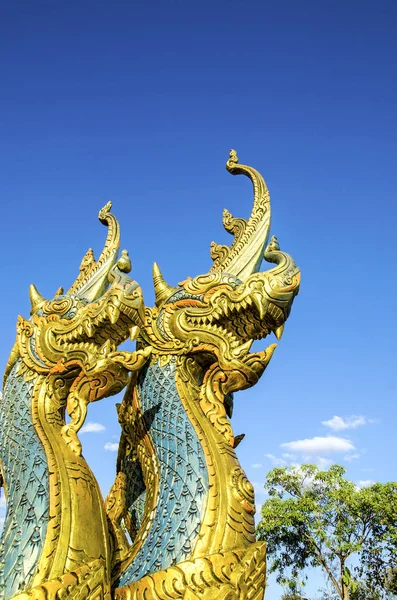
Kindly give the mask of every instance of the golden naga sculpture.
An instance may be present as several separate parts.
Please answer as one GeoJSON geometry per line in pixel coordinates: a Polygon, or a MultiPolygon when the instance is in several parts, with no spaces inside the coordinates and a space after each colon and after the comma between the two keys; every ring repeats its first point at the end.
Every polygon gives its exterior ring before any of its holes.
{"type": "Polygon", "coordinates": [[[59,289],[53,301],[46,301],[31,287],[32,319],[18,319],[16,342],[7,365],[0,411],[0,479],[7,492],[7,514],[0,546],[0,600],[112,599],[123,600],[262,600],[265,584],[265,544],[255,540],[253,489],[237,459],[235,449],[242,436],[235,437],[230,422],[233,406],[233,393],[256,384],[267,366],[277,344],[270,344],[264,351],[250,353],[251,344],[273,332],[279,340],[299,286],[299,271],[291,257],[280,250],[275,236],[268,242],[270,223],[270,198],[265,182],[255,169],[239,164],[234,150],[227,164],[228,172],[249,176],[254,187],[254,202],[250,219],[235,218],[225,209],[222,222],[234,238],[230,247],[211,244],[213,265],[208,273],[172,286],[165,282],[158,266],[154,264],[155,307],[144,307],[139,286],[127,277],[129,259],[125,250],[118,260],[119,227],[108,206],[100,212],[100,220],[109,227],[104,251],[97,262],[89,250],[82,263],[80,274],[66,295],[59,289]],[[122,428],[115,481],[104,504],[96,481],[82,455],[78,432],[84,421],[89,403],[120,391],[127,384],[127,390],[117,413],[122,428]],[[118,345],[130,335],[138,340],[136,353],[117,352],[118,345]],[[263,258],[276,266],[264,272],[259,270],[263,258]]]}

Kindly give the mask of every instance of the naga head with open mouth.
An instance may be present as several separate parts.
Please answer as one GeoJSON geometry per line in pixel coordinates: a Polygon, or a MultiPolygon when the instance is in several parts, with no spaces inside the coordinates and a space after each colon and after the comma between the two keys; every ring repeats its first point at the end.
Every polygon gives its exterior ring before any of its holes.
{"type": "Polygon", "coordinates": [[[179,354],[188,350],[197,351],[202,344],[212,350],[217,357],[221,351],[226,356],[236,356],[255,340],[261,339],[273,332],[280,339],[294,299],[299,290],[300,274],[291,256],[281,251],[276,237],[272,237],[268,244],[270,224],[270,198],[265,182],[259,173],[253,168],[238,164],[236,153],[232,150],[226,167],[232,174],[244,174],[251,179],[254,189],[254,203],[250,219],[235,218],[225,209],[223,216],[224,228],[235,237],[231,247],[211,243],[211,255],[214,263],[209,273],[185,280],[176,287],[172,287],[166,283],[156,263],[154,267],[154,284],[156,295],[156,306],[147,312],[145,330],[141,335],[160,351],[168,351],[172,348],[179,354]],[[263,272],[259,271],[263,257],[269,262],[277,264],[274,268],[263,272]]]}
{"type": "Polygon", "coordinates": [[[52,300],[47,300],[39,294],[35,286],[30,285],[31,317],[28,321],[19,316],[17,327],[17,339],[6,368],[4,382],[15,363],[19,361],[18,373],[24,373],[25,379],[32,379],[41,376],[47,378],[47,388],[61,406],[67,401],[72,423],[66,431],[78,430],[84,419],[85,413],[80,406],[118,392],[127,384],[129,370],[133,370],[145,357],[117,351],[117,347],[129,337],[135,340],[144,322],[144,304],[141,290],[137,283],[126,275],[132,268],[127,252],[123,250],[119,259],[120,233],[118,221],[110,211],[111,207],[110,201],[99,213],[99,220],[109,228],[104,248],[97,262],[90,248],[84,257],[77,278],[66,294],[61,287],[52,300]],[[79,406],[78,415],[75,406],[79,406]]]}
{"type": "Polygon", "coordinates": [[[178,287],[172,287],[166,283],[157,265],[154,265],[154,284],[156,295],[156,303],[154,309],[146,309],[145,325],[140,338],[142,344],[151,344],[154,354],[174,354],[195,356],[196,360],[207,367],[216,364],[225,373],[239,372],[238,378],[229,376],[223,386],[225,393],[253,385],[264,371],[277,344],[271,344],[264,352],[248,353],[253,341],[263,339],[272,332],[280,339],[294,299],[299,289],[300,273],[291,256],[281,251],[277,239],[273,236],[269,243],[270,217],[270,199],[267,187],[261,175],[253,168],[238,164],[237,154],[232,150],[226,166],[231,174],[243,174],[251,179],[254,190],[254,201],[250,219],[234,218],[226,209],[223,214],[223,223],[226,230],[235,237],[231,246],[211,244],[211,256],[214,262],[209,273],[182,281],[178,287]],[[265,272],[259,270],[263,258],[276,266],[265,272]]]}

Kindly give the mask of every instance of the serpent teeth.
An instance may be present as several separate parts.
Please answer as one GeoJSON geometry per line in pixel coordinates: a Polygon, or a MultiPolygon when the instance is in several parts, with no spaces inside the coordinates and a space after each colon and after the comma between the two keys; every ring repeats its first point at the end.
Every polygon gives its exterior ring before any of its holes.
{"type": "Polygon", "coordinates": [[[84,329],[84,330],[88,337],[92,337],[93,333],[93,327],[92,323],[89,319],[85,319],[82,324],[82,326],[84,329]]]}
{"type": "Polygon", "coordinates": [[[120,310],[113,304],[108,304],[107,308],[106,306],[106,311],[110,321],[113,325],[116,323],[120,316],[120,310]]]}
{"type": "Polygon", "coordinates": [[[262,302],[262,298],[260,293],[256,292],[252,294],[252,299],[255,306],[258,312],[261,321],[263,319],[265,315],[265,311],[264,306],[262,302]]]}
{"type": "Polygon", "coordinates": [[[107,340],[101,347],[99,351],[99,353],[105,356],[106,356],[111,352],[115,351],[115,344],[111,343],[110,340],[107,340]]]}
{"type": "Polygon", "coordinates": [[[132,326],[129,331],[130,333],[130,337],[131,341],[134,341],[138,335],[139,331],[139,327],[137,326],[132,326]]]}
{"type": "Polygon", "coordinates": [[[283,334],[284,328],[284,324],[283,324],[277,328],[274,332],[277,339],[280,340],[283,334]]]}

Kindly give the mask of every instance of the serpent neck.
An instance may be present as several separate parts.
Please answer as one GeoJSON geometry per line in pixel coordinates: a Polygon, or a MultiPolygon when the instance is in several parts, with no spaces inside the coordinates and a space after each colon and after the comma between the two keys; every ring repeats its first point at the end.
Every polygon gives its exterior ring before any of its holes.
{"type": "Polygon", "coordinates": [[[150,530],[131,563],[123,573],[118,583],[121,586],[128,585],[149,573],[164,569],[190,557],[197,540],[202,523],[208,496],[208,476],[203,448],[187,413],[176,384],[177,369],[175,357],[171,357],[165,365],[158,361],[149,366],[141,373],[137,387],[137,396],[146,430],[157,458],[158,469],[157,476],[157,487],[158,491],[155,513],[150,525],[150,530]]]}
{"type": "Polygon", "coordinates": [[[20,362],[17,361],[7,380],[0,408],[0,456],[8,497],[6,519],[0,545],[0,600],[8,600],[23,588],[40,586],[43,582],[59,577],[83,563],[89,563],[97,559],[102,561],[107,578],[109,554],[105,512],[99,488],[93,475],[82,456],[75,453],[62,437],[61,430],[64,424],[63,401],[59,401],[48,391],[48,377],[36,374],[24,368],[24,374],[19,374],[20,362]],[[90,523],[90,532],[88,536],[75,525],[80,522],[90,523]]]}
{"type": "Polygon", "coordinates": [[[45,452],[33,424],[31,401],[36,380],[25,381],[23,375],[18,375],[19,360],[11,371],[6,383],[0,407],[0,458],[8,495],[7,502],[7,511],[2,536],[0,542],[0,600],[6,600],[18,592],[21,586],[26,587],[32,580],[44,543],[49,515],[49,501],[48,468],[45,452]]]}

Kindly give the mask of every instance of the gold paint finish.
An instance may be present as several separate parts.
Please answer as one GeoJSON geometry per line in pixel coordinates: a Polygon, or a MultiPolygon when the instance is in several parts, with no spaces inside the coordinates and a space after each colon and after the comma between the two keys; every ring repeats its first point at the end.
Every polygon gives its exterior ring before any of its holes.
{"type": "Polygon", "coordinates": [[[131,327],[142,326],[144,314],[143,299],[139,286],[121,272],[115,264],[119,246],[118,225],[108,206],[99,214],[110,231],[100,260],[85,267],[67,294],[47,301],[31,285],[32,317],[29,321],[19,316],[17,326],[17,339],[6,368],[5,382],[9,376],[13,366],[17,364],[17,375],[34,384],[30,400],[33,425],[44,449],[48,465],[50,518],[47,524],[45,541],[29,591],[16,595],[17,600],[27,598],[47,598],[47,590],[51,598],[71,598],[110,599],[110,555],[109,534],[104,504],[98,484],[82,455],[78,432],[84,422],[88,404],[119,392],[127,385],[129,372],[140,369],[150,354],[150,347],[135,353],[117,352],[116,347],[128,338],[131,327]],[[66,410],[70,418],[69,424],[64,421],[66,410]]]}
{"type": "MultiPolygon", "coordinates": [[[[255,541],[254,492],[234,452],[243,435],[235,436],[231,424],[233,393],[255,385],[269,364],[277,344],[271,342],[264,350],[250,353],[251,344],[272,334],[279,340],[299,288],[300,274],[291,256],[281,251],[275,236],[268,242],[270,223],[270,198],[265,182],[256,169],[238,164],[237,154],[232,150],[226,167],[231,174],[245,174],[253,183],[254,201],[250,219],[235,218],[225,209],[223,216],[224,228],[235,237],[230,247],[212,244],[211,253],[214,263],[209,272],[171,287],[164,279],[156,263],[153,269],[155,307],[145,309],[139,286],[125,275],[132,267],[126,250],[119,259],[120,229],[109,202],[99,213],[100,221],[108,227],[107,241],[97,262],[90,248],[81,262],[80,273],[65,295],[60,287],[52,301],[44,299],[32,284],[30,291],[32,319],[18,318],[16,342],[6,368],[5,382],[16,364],[20,376],[33,383],[31,406],[33,424],[43,446],[48,464],[50,515],[45,540],[34,577],[28,588],[14,596],[12,600],[112,600],[262,600],[265,586],[265,545],[255,541]],[[124,587],[117,587],[118,579],[137,556],[151,530],[158,506],[160,461],[142,412],[137,381],[145,362],[162,367],[176,361],[176,391],[202,448],[208,480],[208,494],[199,530],[189,558],[167,568],[150,573],[124,587]],[[121,391],[128,384],[127,391],[118,412],[122,429],[116,479],[104,504],[96,479],[84,459],[78,433],[85,420],[89,404],[121,391]],[[127,456],[140,467],[146,492],[144,515],[138,528],[132,520],[126,503],[128,475],[120,470],[121,461],[127,456]],[[137,352],[131,353],[116,350],[129,336],[137,341],[137,352]],[[258,271],[263,257],[275,266],[266,272],[258,271]],[[66,424],[66,410],[70,418],[66,424]]],[[[0,464],[0,483],[7,486],[0,464]]]]}
{"type": "MultiPolygon", "coordinates": [[[[189,600],[262,600],[265,584],[265,544],[255,542],[255,515],[254,491],[237,458],[235,448],[243,436],[234,436],[230,421],[233,393],[255,385],[265,370],[276,348],[276,343],[270,343],[265,350],[251,353],[250,348],[254,340],[262,339],[271,334],[280,339],[294,299],[299,290],[300,274],[292,258],[281,250],[275,236],[265,248],[270,222],[270,199],[265,183],[255,169],[237,164],[237,156],[233,151],[227,167],[230,172],[246,174],[252,181],[254,188],[254,204],[250,220],[235,219],[226,211],[224,215],[225,228],[235,236],[231,248],[212,246],[214,265],[209,273],[181,282],[178,287],[172,287],[164,279],[158,266],[154,264],[153,277],[156,297],[155,306],[145,310],[145,323],[139,338],[139,347],[151,346],[151,363],[164,367],[172,359],[177,359],[176,383],[179,398],[194,429],[204,453],[209,483],[208,498],[200,530],[190,558],[164,570],[150,573],[137,581],[116,589],[114,593],[118,600],[168,600],[174,598],[189,600]],[[267,261],[274,264],[274,268],[264,272],[259,271],[262,253],[267,261]]],[[[147,459],[139,459],[148,494],[159,481],[158,471],[151,460],[150,432],[143,427],[139,435],[126,429],[126,425],[138,417],[137,388],[127,390],[119,416],[123,429],[118,460],[124,455],[126,446],[147,459]],[[152,489],[146,481],[155,474],[152,489]]],[[[153,495],[146,503],[142,526],[134,535],[133,549],[115,568],[115,579],[137,556],[136,550],[146,537],[153,515],[153,495]]]]}

